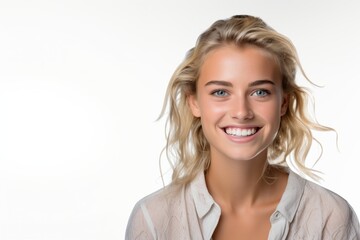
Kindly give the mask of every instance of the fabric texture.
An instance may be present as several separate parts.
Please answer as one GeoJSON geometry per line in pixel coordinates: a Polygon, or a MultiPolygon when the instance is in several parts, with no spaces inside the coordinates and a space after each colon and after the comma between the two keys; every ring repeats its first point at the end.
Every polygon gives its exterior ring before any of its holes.
{"type": "MultiPolygon", "coordinates": [[[[182,240],[187,239],[210,240],[221,216],[221,209],[209,193],[206,186],[204,174],[200,173],[191,183],[185,186],[178,186],[170,185],[140,200],[135,206],[129,219],[125,235],[125,240],[161,239],[182,240]]],[[[359,221],[354,211],[347,201],[337,194],[317,184],[303,178],[289,169],[289,176],[287,185],[282,197],[276,209],[270,218],[271,226],[268,239],[272,240],[293,239],[291,240],[304,239],[309,240],[316,239],[356,240],[360,240],[360,230],[359,221]]]]}

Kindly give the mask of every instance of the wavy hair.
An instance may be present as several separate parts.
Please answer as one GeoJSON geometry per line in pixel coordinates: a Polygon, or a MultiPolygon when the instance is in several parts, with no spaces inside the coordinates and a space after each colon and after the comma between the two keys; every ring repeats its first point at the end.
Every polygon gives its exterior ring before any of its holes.
{"type": "Polygon", "coordinates": [[[196,84],[199,77],[200,68],[204,59],[209,52],[222,46],[232,44],[241,47],[245,45],[254,45],[270,53],[278,63],[282,77],[282,88],[289,96],[289,105],[286,113],[282,117],[279,130],[275,139],[268,149],[268,164],[283,166],[287,166],[287,159],[293,158],[294,165],[299,172],[314,179],[318,179],[318,175],[310,168],[305,165],[305,161],[314,140],[318,142],[313,136],[312,130],[323,131],[329,131],[334,129],[319,124],[307,114],[308,102],[310,95],[306,89],[297,85],[295,81],[297,70],[309,81],[301,66],[296,49],[289,39],[276,31],[261,19],[257,17],[246,15],[235,15],[230,18],[216,21],[204,32],[198,38],[195,46],[187,52],[186,57],[173,74],[168,85],[163,106],[160,117],[163,117],[168,110],[166,125],[166,138],[167,142],[164,150],[172,168],[172,184],[185,184],[189,182],[201,171],[207,170],[210,165],[210,146],[203,133],[199,118],[194,117],[187,102],[187,97],[196,93],[196,84]]]}

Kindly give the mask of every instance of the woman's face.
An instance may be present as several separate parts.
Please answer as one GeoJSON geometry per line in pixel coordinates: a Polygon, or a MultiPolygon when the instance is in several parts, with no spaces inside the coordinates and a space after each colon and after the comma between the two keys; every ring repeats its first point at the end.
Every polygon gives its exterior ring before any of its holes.
{"type": "Polygon", "coordinates": [[[267,153],[266,149],[273,142],[279,128],[281,117],[287,110],[287,98],[283,93],[281,85],[281,75],[277,64],[270,54],[255,46],[245,46],[240,48],[232,45],[227,45],[212,51],[205,57],[197,84],[197,93],[187,99],[194,117],[200,117],[204,134],[210,144],[211,158],[224,158],[236,160],[250,160],[260,156],[266,159],[267,153]]]}

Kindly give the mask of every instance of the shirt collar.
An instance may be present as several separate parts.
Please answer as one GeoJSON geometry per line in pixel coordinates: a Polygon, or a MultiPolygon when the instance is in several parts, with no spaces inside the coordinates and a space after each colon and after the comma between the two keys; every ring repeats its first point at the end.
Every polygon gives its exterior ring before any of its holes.
{"type": "Polygon", "coordinates": [[[190,184],[191,192],[193,197],[196,210],[199,217],[202,218],[211,210],[212,206],[216,204],[214,200],[208,191],[205,180],[205,176],[203,171],[201,171],[201,172],[197,174],[193,181],[190,184]]]}
{"type": "Polygon", "coordinates": [[[301,200],[304,191],[306,180],[291,170],[289,168],[289,173],[288,182],[282,197],[278,205],[276,210],[278,211],[286,218],[288,222],[292,222],[297,210],[301,200]]]}
{"type": "MultiPolygon", "coordinates": [[[[287,220],[288,222],[292,222],[295,215],[303,194],[306,180],[291,170],[289,168],[289,173],[288,182],[282,197],[278,205],[276,210],[280,212],[287,220]]],[[[208,191],[205,180],[205,176],[203,170],[196,175],[196,176],[190,184],[191,192],[193,197],[196,210],[199,217],[202,218],[207,214],[216,203],[208,191]]]]}

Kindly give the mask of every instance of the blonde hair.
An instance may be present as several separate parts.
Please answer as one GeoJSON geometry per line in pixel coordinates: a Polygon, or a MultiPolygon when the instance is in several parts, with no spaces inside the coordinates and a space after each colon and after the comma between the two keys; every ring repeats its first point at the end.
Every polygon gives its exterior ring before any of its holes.
{"type": "Polygon", "coordinates": [[[284,92],[289,95],[289,104],[286,114],[282,117],[280,126],[277,136],[268,149],[268,164],[279,165],[287,165],[286,159],[292,155],[294,159],[295,167],[302,173],[314,179],[318,178],[312,169],[305,166],[305,160],[314,139],[312,130],[328,131],[333,129],[319,124],[307,115],[307,110],[309,95],[305,88],[298,86],[295,82],[297,68],[307,78],[301,66],[295,47],[289,39],[276,31],[259,18],[246,15],[237,15],[230,18],[216,21],[204,32],[200,35],[194,48],[190,49],[185,58],[175,71],[169,82],[162,111],[160,117],[164,116],[166,109],[169,109],[166,127],[167,144],[164,149],[173,169],[172,178],[172,184],[185,184],[189,182],[201,171],[207,170],[210,165],[210,147],[203,133],[199,118],[194,117],[187,103],[188,96],[196,93],[196,84],[199,77],[199,70],[206,55],[211,51],[224,45],[233,44],[240,47],[246,45],[254,45],[268,52],[274,56],[279,65],[282,76],[282,85],[284,92]]]}

